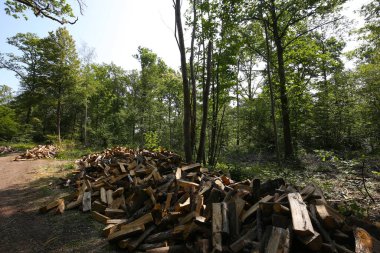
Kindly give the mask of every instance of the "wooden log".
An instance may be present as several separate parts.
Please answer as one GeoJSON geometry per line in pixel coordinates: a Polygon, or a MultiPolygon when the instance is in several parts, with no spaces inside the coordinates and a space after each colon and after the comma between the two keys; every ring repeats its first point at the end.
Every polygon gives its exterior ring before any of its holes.
{"type": "Polygon", "coordinates": [[[202,195],[198,195],[200,194],[196,195],[195,200],[196,204],[195,211],[198,216],[202,214],[203,204],[204,200],[204,196],[202,195]]]}
{"type": "Polygon", "coordinates": [[[110,189],[106,191],[107,204],[110,206],[112,204],[113,200],[113,190],[110,189]]]}
{"type": "Polygon", "coordinates": [[[212,206],[212,243],[214,251],[218,252],[222,252],[223,250],[222,238],[223,226],[223,222],[222,207],[221,203],[213,203],[212,206]]]}
{"type": "Polygon", "coordinates": [[[255,226],[254,228],[248,230],[246,233],[233,243],[231,244],[229,248],[230,248],[232,252],[240,252],[248,243],[248,241],[252,241],[252,237],[253,238],[257,235],[257,231],[255,226]]]}
{"type": "Polygon", "coordinates": [[[292,218],[293,229],[295,233],[301,236],[307,236],[314,235],[314,230],[307,210],[306,205],[303,201],[301,195],[298,193],[289,193],[288,196],[292,218]]]}
{"type": "Polygon", "coordinates": [[[309,199],[312,195],[314,193],[315,189],[314,185],[310,184],[308,185],[301,190],[300,195],[301,195],[303,200],[305,201],[309,199]]]}
{"type": "Polygon", "coordinates": [[[243,214],[241,218],[242,222],[243,222],[249,217],[256,212],[259,207],[261,201],[262,202],[267,202],[272,200],[273,198],[273,196],[269,195],[267,195],[258,202],[256,203],[252,206],[243,214]]]}
{"type": "Polygon", "coordinates": [[[164,210],[169,210],[169,209],[171,206],[171,202],[173,195],[173,193],[171,192],[167,194],[167,198],[166,198],[164,210]]]}
{"type": "Polygon", "coordinates": [[[310,249],[310,250],[315,251],[319,251],[322,247],[322,245],[323,241],[321,236],[318,232],[314,231],[312,235],[308,235],[302,236],[298,235],[298,239],[310,249]]]}
{"type": "Polygon", "coordinates": [[[178,167],[175,174],[175,178],[178,180],[181,179],[182,175],[182,170],[179,168],[178,167]]]}
{"type": "Polygon", "coordinates": [[[196,252],[205,253],[209,253],[210,251],[209,247],[210,243],[208,239],[198,238],[195,244],[196,246],[196,252]]]}
{"type": "Polygon", "coordinates": [[[107,238],[108,236],[116,231],[117,231],[118,227],[117,224],[109,224],[104,228],[103,228],[102,232],[103,236],[107,238]]]}
{"type": "Polygon", "coordinates": [[[65,201],[62,199],[60,199],[59,203],[56,209],[56,213],[59,214],[63,214],[65,209],[65,201]]]}
{"type": "Polygon", "coordinates": [[[107,207],[100,202],[100,201],[97,200],[95,201],[91,204],[91,210],[95,211],[99,213],[104,213],[104,212],[107,207]]]}
{"type": "Polygon", "coordinates": [[[123,248],[127,248],[129,252],[133,252],[145,239],[150,234],[156,229],[156,225],[152,225],[143,232],[137,239],[131,240],[123,240],[119,241],[119,247],[123,248]]]}
{"type": "Polygon", "coordinates": [[[163,231],[149,236],[145,239],[145,243],[157,243],[168,240],[169,239],[175,239],[175,236],[174,229],[170,229],[170,230],[163,231]]]}
{"type": "Polygon", "coordinates": [[[330,214],[327,209],[325,204],[321,203],[315,205],[316,211],[320,220],[322,221],[323,226],[327,228],[327,229],[331,229],[331,230],[337,227],[337,225],[334,218],[330,214]]]}
{"type": "Polygon", "coordinates": [[[358,253],[371,253],[373,252],[374,244],[373,240],[371,236],[367,231],[359,227],[354,230],[355,244],[355,252],[358,253]]]}
{"type": "MultiPolygon", "coordinates": [[[[342,227],[345,223],[346,218],[336,210],[332,208],[332,207],[327,204],[324,204],[327,211],[330,216],[332,216],[336,225],[334,226],[338,227],[342,227]]],[[[321,200],[316,200],[316,204],[324,203],[321,200]]]]}
{"type": "Polygon", "coordinates": [[[231,201],[228,203],[229,217],[229,227],[231,239],[233,241],[237,240],[240,233],[240,220],[236,210],[237,208],[236,203],[235,201],[231,201]]]}
{"type": "Polygon", "coordinates": [[[184,217],[179,219],[179,224],[182,225],[183,225],[192,221],[197,215],[198,214],[194,211],[189,213],[184,217]]]}
{"type": "Polygon", "coordinates": [[[128,220],[124,219],[109,219],[108,221],[107,219],[107,224],[119,224],[124,223],[128,220]]]}
{"type": "Polygon", "coordinates": [[[147,250],[144,252],[149,253],[184,253],[189,252],[186,246],[184,245],[172,245],[174,246],[169,246],[152,249],[147,250]]]}
{"type": "Polygon", "coordinates": [[[124,191],[124,187],[120,187],[116,189],[112,194],[112,198],[115,199],[123,196],[124,191]]]}
{"type": "Polygon", "coordinates": [[[39,211],[41,213],[45,213],[57,207],[61,203],[62,199],[58,199],[56,200],[55,200],[40,208],[39,211]]]}
{"type": "Polygon", "coordinates": [[[144,251],[145,252],[147,250],[157,248],[165,247],[167,246],[167,242],[165,240],[164,242],[152,243],[144,243],[139,245],[138,250],[144,251]]]}
{"type": "Polygon", "coordinates": [[[120,169],[122,173],[126,173],[127,171],[125,167],[126,164],[122,163],[119,163],[120,169]]]}
{"type": "Polygon", "coordinates": [[[229,212],[227,203],[223,202],[221,203],[222,219],[222,230],[223,234],[229,235],[230,232],[229,227],[229,212]]]}
{"type": "Polygon", "coordinates": [[[290,214],[290,211],[288,207],[284,206],[281,204],[277,202],[276,201],[273,205],[273,211],[279,214],[290,214]]]}
{"type": "Polygon", "coordinates": [[[276,227],[272,227],[271,233],[267,244],[265,247],[265,252],[268,253],[277,253],[279,252],[288,253],[290,249],[290,237],[289,230],[287,229],[280,228],[276,227]]]}
{"type": "Polygon", "coordinates": [[[82,202],[82,211],[84,212],[91,211],[91,192],[84,192],[84,194],[82,202]]]}
{"type": "Polygon", "coordinates": [[[191,165],[184,166],[180,168],[183,172],[187,172],[197,170],[198,172],[201,167],[201,164],[199,163],[195,163],[193,164],[189,164],[191,165]]]}
{"type": "Polygon", "coordinates": [[[81,205],[82,203],[83,198],[84,194],[83,192],[80,192],[78,196],[76,201],[70,202],[70,203],[66,205],[65,209],[68,210],[75,208],[81,205]]]}
{"type": "Polygon", "coordinates": [[[185,188],[189,188],[193,187],[198,188],[199,186],[199,184],[192,182],[180,179],[178,181],[177,179],[177,184],[181,187],[187,189],[185,188]]]}
{"type": "MultiPolygon", "coordinates": [[[[330,245],[330,249],[331,249],[333,253],[336,253],[337,251],[335,242],[332,240],[328,232],[322,226],[317,218],[315,206],[312,204],[309,205],[310,211],[310,218],[311,218],[313,223],[317,228],[321,235],[324,241],[328,243],[330,245]]],[[[322,246],[323,248],[323,245],[322,246]]]]}
{"type": "Polygon", "coordinates": [[[109,241],[119,240],[128,236],[130,236],[141,233],[145,230],[145,226],[143,225],[138,225],[136,226],[131,226],[123,228],[120,229],[120,230],[110,234],[107,239],[109,241]]]}
{"type": "Polygon", "coordinates": [[[111,219],[110,218],[95,211],[92,211],[91,214],[94,219],[101,223],[106,224],[107,224],[107,220],[111,219]]]}
{"type": "Polygon", "coordinates": [[[126,214],[124,210],[120,209],[106,208],[105,211],[105,215],[110,218],[113,219],[125,218],[126,216],[126,214]]]}
{"type": "Polygon", "coordinates": [[[100,201],[105,204],[107,204],[107,196],[106,191],[104,187],[101,187],[100,190],[100,201]]]}

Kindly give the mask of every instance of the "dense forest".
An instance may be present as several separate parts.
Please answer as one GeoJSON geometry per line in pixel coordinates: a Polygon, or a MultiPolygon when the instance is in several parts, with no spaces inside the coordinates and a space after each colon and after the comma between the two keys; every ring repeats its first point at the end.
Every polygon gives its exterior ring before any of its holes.
{"type": "MultiPolygon", "coordinates": [[[[17,53],[0,52],[0,67],[14,72],[20,82],[20,89],[13,92],[7,84],[0,85],[0,139],[5,141],[46,143],[73,140],[85,146],[108,147],[115,145],[171,149],[183,154],[187,161],[200,161],[213,167],[223,155],[235,153],[263,153],[276,160],[292,160],[313,150],[356,151],[371,153],[378,151],[380,138],[380,0],[373,0],[361,7],[360,14],[366,22],[359,28],[349,28],[340,11],[345,0],[320,0],[316,1],[232,0],[190,0],[184,16],[180,0],[173,0],[173,18],[175,17],[177,42],[181,57],[178,61],[179,69],[172,69],[152,50],[142,47],[136,48],[135,58],[142,67],[138,70],[127,70],[114,64],[94,63],[95,50],[90,47],[76,48],[75,42],[67,29],[62,27],[41,37],[31,33],[18,33],[8,39],[8,43],[17,49],[17,53]],[[348,35],[357,40],[358,48],[343,54],[348,35]],[[191,40],[184,40],[184,29],[191,33],[191,40]],[[355,64],[352,68],[346,69],[344,63],[349,60],[355,64]]],[[[7,14],[21,16],[25,9],[32,8],[36,15],[41,15],[64,24],[76,23],[72,9],[63,1],[41,1],[41,6],[33,5],[34,1],[7,1],[7,14]],[[43,7],[45,2],[55,2],[48,8],[43,7]]]]}

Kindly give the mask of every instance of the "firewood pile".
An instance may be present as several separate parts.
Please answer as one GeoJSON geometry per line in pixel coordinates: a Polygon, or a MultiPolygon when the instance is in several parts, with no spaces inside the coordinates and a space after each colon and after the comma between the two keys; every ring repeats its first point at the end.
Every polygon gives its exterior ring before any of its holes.
{"type": "Polygon", "coordinates": [[[0,154],[6,154],[11,153],[15,151],[12,147],[8,146],[0,146],[0,154]]]}
{"type": "Polygon", "coordinates": [[[345,217],[328,205],[320,188],[312,184],[300,189],[288,184],[281,178],[262,182],[258,179],[236,182],[221,173],[208,171],[199,164],[184,165],[179,156],[169,151],[153,152],[145,150],[134,150],[123,148],[108,149],[100,154],[89,155],[79,160],[75,185],[77,189],[76,193],[64,198],[58,199],[39,209],[42,214],[51,210],[61,213],[69,209],[78,208],[85,212],[90,212],[94,219],[104,224],[103,234],[109,241],[130,252],[149,252],[153,253],[176,252],[340,252],[378,252],[378,241],[364,229],[349,224],[345,217]]]}
{"type": "Polygon", "coordinates": [[[58,149],[53,145],[39,145],[35,147],[26,151],[26,152],[18,156],[13,160],[17,161],[30,160],[34,160],[46,158],[53,158],[57,155],[58,151],[58,149]]]}

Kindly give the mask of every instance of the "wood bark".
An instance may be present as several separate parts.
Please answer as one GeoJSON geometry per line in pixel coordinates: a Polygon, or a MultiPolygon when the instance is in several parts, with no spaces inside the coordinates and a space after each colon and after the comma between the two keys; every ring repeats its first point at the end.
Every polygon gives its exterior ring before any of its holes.
{"type": "Polygon", "coordinates": [[[194,50],[195,34],[197,21],[197,17],[196,0],[193,0],[193,27],[191,40],[190,55],[190,73],[191,77],[192,99],[192,110],[191,117],[192,115],[191,124],[191,149],[194,150],[196,141],[196,115],[197,117],[196,110],[196,98],[197,94],[196,89],[196,80],[194,66],[194,50]]]}
{"type": "Polygon", "coordinates": [[[200,136],[198,151],[197,157],[195,161],[200,162],[203,160],[205,151],[206,128],[207,126],[208,109],[209,97],[210,86],[211,80],[212,56],[213,44],[211,40],[210,40],[207,47],[208,52],[207,53],[207,76],[205,85],[203,88],[203,112],[201,129],[200,136]]]}
{"type": "Polygon", "coordinates": [[[188,163],[192,161],[191,138],[191,126],[190,128],[191,120],[191,106],[189,85],[188,78],[186,62],[186,54],[184,40],[183,30],[181,16],[181,0],[175,0],[174,4],[175,12],[175,19],[178,38],[178,45],[181,57],[181,68],[183,84],[184,106],[183,130],[184,132],[184,146],[185,158],[188,163]]]}
{"type": "Polygon", "coordinates": [[[293,158],[293,150],[291,132],[290,122],[290,118],[288,104],[288,99],[286,85],[285,63],[284,60],[284,50],[282,42],[282,38],[280,35],[279,29],[278,18],[276,12],[275,1],[271,0],[271,5],[270,9],[272,21],[272,27],[274,39],[277,51],[276,50],[278,65],[279,85],[282,116],[283,125],[284,145],[284,154],[286,159],[293,158]]]}

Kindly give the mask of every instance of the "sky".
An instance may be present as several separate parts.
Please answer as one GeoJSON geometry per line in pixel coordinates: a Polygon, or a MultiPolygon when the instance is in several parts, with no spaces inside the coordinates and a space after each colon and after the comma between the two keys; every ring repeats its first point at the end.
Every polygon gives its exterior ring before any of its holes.
{"type": "MultiPolygon", "coordinates": [[[[127,70],[138,69],[140,64],[132,56],[137,53],[138,46],[148,47],[173,68],[178,69],[180,65],[180,54],[174,36],[174,12],[172,0],[86,0],[87,6],[84,11],[84,15],[80,17],[75,25],[65,25],[76,42],[78,50],[85,43],[90,47],[94,48],[97,56],[95,62],[115,63],[127,70]]],[[[16,52],[14,48],[6,43],[8,37],[12,37],[17,33],[32,32],[43,38],[50,32],[55,30],[61,25],[46,18],[35,17],[32,12],[27,12],[28,20],[14,18],[5,14],[4,7],[4,1],[0,2],[0,53],[16,52]]],[[[0,69],[0,84],[5,84],[17,91],[19,81],[15,77],[13,72],[0,69]]],[[[344,14],[352,18],[358,19],[352,10],[356,10],[366,1],[356,0],[351,0],[345,6],[344,14]]],[[[348,41],[348,49],[352,49],[356,43],[348,41]]],[[[187,46],[190,42],[189,38],[184,41],[187,46]]],[[[77,1],[72,1],[74,8],[77,1]]],[[[183,6],[184,11],[187,6],[183,6]]]]}

